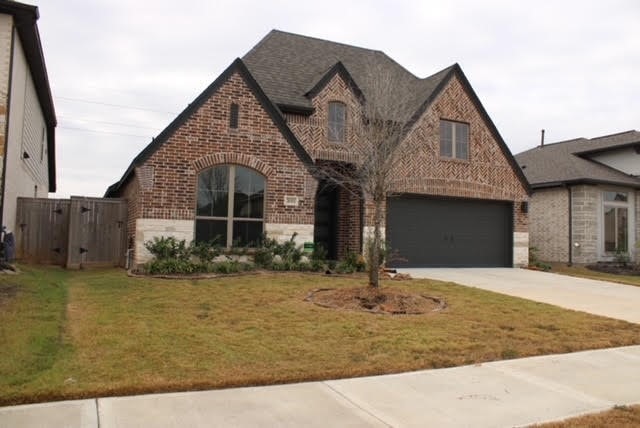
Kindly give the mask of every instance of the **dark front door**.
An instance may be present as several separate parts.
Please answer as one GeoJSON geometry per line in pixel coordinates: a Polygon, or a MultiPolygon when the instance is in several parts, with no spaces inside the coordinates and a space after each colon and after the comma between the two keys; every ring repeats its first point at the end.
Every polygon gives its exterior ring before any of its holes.
{"type": "Polygon", "coordinates": [[[337,257],[337,230],[338,208],[338,192],[337,187],[324,182],[319,185],[316,196],[315,207],[314,242],[316,246],[322,246],[327,252],[327,258],[334,261],[337,257]]]}
{"type": "Polygon", "coordinates": [[[398,260],[393,260],[388,264],[395,267],[505,267],[512,266],[512,204],[497,201],[434,198],[411,196],[388,198],[387,236],[391,249],[399,255],[398,260]]]}

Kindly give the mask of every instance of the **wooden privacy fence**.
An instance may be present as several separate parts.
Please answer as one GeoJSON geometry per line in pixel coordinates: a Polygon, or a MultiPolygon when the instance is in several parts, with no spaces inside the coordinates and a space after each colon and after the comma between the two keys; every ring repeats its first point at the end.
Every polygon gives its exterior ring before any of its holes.
{"type": "Polygon", "coordinates": [[[98,265],[125,266],[127,215],[127,204],[124,199],[72,197],[69,199],[18,198],[16,229],[16,255],[18,260],[31,263],[63,265],[68,268],[78,268],[90,265],[98,265]]]}

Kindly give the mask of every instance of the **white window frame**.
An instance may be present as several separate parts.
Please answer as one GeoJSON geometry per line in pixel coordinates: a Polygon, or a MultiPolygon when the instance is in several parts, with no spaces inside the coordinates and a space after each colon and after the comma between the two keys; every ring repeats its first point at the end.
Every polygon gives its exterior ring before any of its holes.
{"type": "Polygon", "coordinates": [[[600,193],[599,239],[599,244],[598,246],[601,260],[610,261],[615,259],[616,255],[616,251],[607,251],[605,247],[606,243],[605,238],[605,213],[607,208],[627,208],[627,254],[632,261],[635,257],[635,235],[636,231],[635,224],[635,192],[631,189],[626,189],[604,188],[600,193]],[[610,192],[617,193],[625,193],[627,196],[627,201],[605,201],[605,194],[610,192]]]}
{"type": "MultiPolygon", "coordinates": [[[[226,231],[227,235],[225,244],[225,248],[231,248],[233,245],[233,225],[234,221],[246,221],[262,223],[262,229],[264,234],[266,220],[267,196],[267,179],[262,173],[244,165],[225,164],[215,165],[207,169],[226,166],[229,167],[228,180],[228,186],[227,217],[215,216],[210,216],[198,215],[198,192],[197,175],[196,178],[196,203],[194,227],[194,240],[196,235],[196,224],[197,220],[209,220],[226,221],[226,231]],[[238,217],[234,216],[235,196],[235,177],[236,167],[246,168],[244,169],[252,170],[261,176],[264,180],[263,210],[263,214],[262,218],[238,217]]],[[[199,174],[205,170],[198,172],[199,174]]]]}
{"type": "Polygon", "coordinates": [[[470,157],[470,124],[465,122],[456,121],[444,119],[440,119],[439,128],[439,151],[440,157],[447,159],[456,159],[464,161],[468,161],[470,157]],[[466,157],[459,157],[457,152],[457,148],[456,139],[457,138],[456,129],[457,125],[461,125],[465,126],[467,130],[466,151],[466,157]],[[449,126],[451,131],[451,156],[447,156],[442,154],[443,135],[441,131],[442,129],[442,124],[449,126]]]}

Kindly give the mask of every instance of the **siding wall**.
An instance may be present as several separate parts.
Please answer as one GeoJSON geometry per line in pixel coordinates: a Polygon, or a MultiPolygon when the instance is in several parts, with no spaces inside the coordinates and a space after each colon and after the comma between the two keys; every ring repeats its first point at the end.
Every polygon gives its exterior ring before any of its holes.
{"type": "Polygon", "coordinates": [[[9,117],[9,128],[6,147],[7,164],[3,214],[3,223],[11,230],[15,230],[17,197],[48,197],[48,166],[46,142],[47,138],[45,120],[37,96],[34,85],[19,38],[16,34],[14,41],[13,67],[11,73],[11,90],[9,117]],[[23,152],[28,153],[29,159],[23,159],[23,152]]]}
{"type": "MultiPolygon", "coordinates": [[[[6,122],[8,106],[8,92],[11,58],[11,41],[13,24],[13,20],[11,15],[0,14],[0,189],[2,189],[2,182],[6,144],[6,122]]],[[[0,193],[0,210],[2,210],[2,196],[0,193]]]]}

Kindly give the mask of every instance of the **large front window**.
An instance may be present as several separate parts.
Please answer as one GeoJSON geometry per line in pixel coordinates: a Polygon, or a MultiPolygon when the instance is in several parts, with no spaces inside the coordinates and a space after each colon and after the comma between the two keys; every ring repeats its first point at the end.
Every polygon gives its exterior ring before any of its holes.
{"type": "Polygon", "coordinates": [[[603,193],[604,225],[604,250],[608,253],[627,253],[629,248],[628,243],[629,239],[628,228],[628,214],[629,210],[628,203],[628,196],[626,192],[610,192],[608,191],[603,193]]]}
{"type": "Polygon", "coordinates": [[[263,234],[265,181],[265,177],[251,169],[235,165],[222,165],[203,170],[198,176],[196,223],[195,238],[197,242],[208,242],[214,240],[218,243],[227,247],[236,246],[255,246],[263,234]]]}

